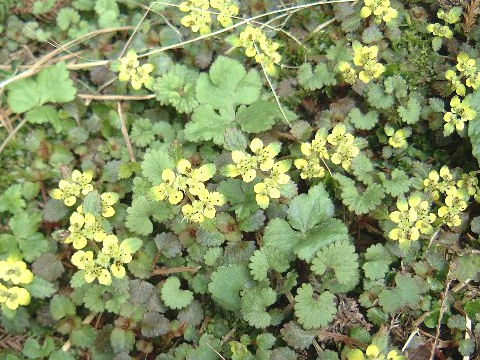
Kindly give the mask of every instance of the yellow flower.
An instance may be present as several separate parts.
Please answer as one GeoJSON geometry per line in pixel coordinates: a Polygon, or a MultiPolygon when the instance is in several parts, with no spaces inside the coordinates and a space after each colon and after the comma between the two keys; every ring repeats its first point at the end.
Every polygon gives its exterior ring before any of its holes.
{"type": "Polygon", "coordinates": [[[0,302],[4,302],[7,307],[12,310],[16,310],[20,305],[24,306],[29,304],[31,299],[30,294],[26,289],[19,287],[15,286],[10,288],[6,288],[6,287],[0,284],[0,302]]]}
{"type": "Polygon", "coordinates": [[[78,250],[72,256],[71,260],[72,264],[76,266],[78,269],[82,269],[82,270],[87,268],[93,266],[94,261],[93,260],[93,253],[92,251],[88,251],[78,250]]]}
{"type": "Polygon", "coordinates": [[[103,267],[97,264],[93,264],[93,266],[85,269],[85,274],[84,278],[87,283],[91,283],[96,279],[98,279],[98,282],[103,285],[110,285],[112,281],[111,275],[109,271],[103,267]]]}
{"type": "Polygon", "coordinates": [[[153,71],[153,65],[148,63],[146,63],[141,66],[136,68],[134,72],[132,72],[131,77],[131,84],[133,89],[137,90],[141,89],[142,85],[144,85],[148,88],[150,87],[152,80],[150,73],[153,71]]]}
{"type": "Polygon", "coordinates": [[[404,129],[398,129],[389,139],[389,145],[393,147],[394,148],[405,148],[409,145],[408,144],[406,140],[407,136],[404,129]]]}
{"type": "Polygon", "coordinates": [[[125,241],[119,244],[118,243],[118,238],[114,235],[110,235],[105,238],[103,244],[102,253],[106,255],[113,260],[113,264],[110,267],[113,276],[118,278],[122,278],[126,275],[126,271],[123,265],[132,261],[132,257],[131,253],[125,241]]]}
{"type": "Polygon", "coordinates": [[[14,284],[28,284],[32,282],[34,277],[33,273],[27,269],[27,265],[24,261],[19,260],[12,256],[9,256],[6,261],[4,260],[0,261],[0,279],[11,282],[14,284]]]}
{"type": "Polygon", "coordinates": [[[341,72],[345,81],[350,84],[354,84],[356,80],[357,76],[357,74],[356,70],[352,67],[350,63],[344,61],[340,61],[338,67],[339,71],[341,72]]]}
{"type": "Polygon", "coordinates": [[[376,358],[379,356],[380,352],[379,348],[376,345],[372,344],[368,346],[365,353],[369,358],[376,358]]]}
{"type": "Polygon", "coordinates": [[[139,65],[139,63],[136,52],[132,49],[131,49],[126,53],[128,54],[124,57],[120,59],[119,76],[119,80],[123,82],[124,82],[128,81],[135,70],[139,65]]]}
{"type": "Polygon", "coordinates": [[[347,357],[348,360],[366,360],[362,351],[358,349],[353,349],[348,352],[347,357]]]}
{"type": "Polygon", "coordinates": [[[263,31],[259,28],[254,27],[250,25],[247,25],[244,30],[240,33],[239,38],[242,45],[245,49],[245,53],[247,57],[254,57],[256,61],[264,66],[269,74],[275,73],[275,64],[279,64],[281,60],[281,56],[277,51],[279,44],[268,39],[263,31]]]}
{"type": "Polygon", "coordinates": [[[101,194],[100,199],[101,197],[102,216],[106,218],[111,217],[115,214],[115,210],[114,210],[113,206],[119,199],[119,194],[112,192],[109,192],[101,194]]]}

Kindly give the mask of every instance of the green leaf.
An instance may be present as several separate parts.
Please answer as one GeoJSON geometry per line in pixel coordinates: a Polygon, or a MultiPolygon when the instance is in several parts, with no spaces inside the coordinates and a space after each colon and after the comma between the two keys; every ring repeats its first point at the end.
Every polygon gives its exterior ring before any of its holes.
{"type": "Polygon", "coordinates": [[[340,174],[336,174],[335,177],[341,185],[341,195],[343,202],[348,208],[351,211],[359,215],[367,214],[375,209],[380,205],[383,198],[385,197],[383,187],[380,185],[375,183],[371,184],[361,192],[355,185],[355,181],[340,174]]]}
{"type": "Polygon", "coordinates": [[[305,283],[297,290],[297,295],[294,297],[296,302],[294,306],[295,311],[295,315],[298,319],[298,321],[305,329],[320,328],[325,326],[334,319],[333,318],[337,311],[335,304],[335,296],[327,291],[324,292],[318,296],[313,297],[313,289],[311,284],[305,283]]]}
{"type": "Polygon", "coordinates": [[[399,115],[402,120],[403,121],[408,124],[413,124],[417,123],[420,118],[421,108],[421,104],[415,97],[411,96],[410,97],[407,103],[406,107],[402,106],[399,106],[397,110],[399,115]]]}
{"type": "Polygon", "coordinates": [[[124,330],[120,328],[114,328],[110,336],[110,343],[112,348],[116,353],[127,352],[127,353],[133,349],[135,342],[135,334],[130,330],[124,330]]]}
{"type": "Polygon", "coordinates": [[[228,180],[220,182],[217,190],[225,196],[227,200],[232,206],[234,209],[236,214],[241,218],[245,218],[254,212],[258,211],[258,206],[255,199],[255,193],[253,189],[253,185],[246,183],[239,179],[228,179],[228,180]]]}
{"type": "Polygon", "coordinates": [[[152,207],[152,203],[144,196],[140,196],[132,200],[132,206],[127,209],[126,223],[125,224],[129,230],[141,235],[146,235],[150,234],[153,230],[153,224],[150,219],[152,207]]]}
{"type": "Polygon", "coordinates": [[[362,267],[364,271],[367,278],[374,279],[383,279],[385,275],[389,270],[389,266],[394,260],[394,258],[382,244],[374,244],[368,248],[365,254],[365,262],[362,267]]]}
{"type": "Polygon", "coordinates": [[[451,277],[461,282],[466,282],[467,280],[471,280],[478,281],[480,278],[480,256],[477,254],[468,254],[460,256],[456,256],[453,261],[452,266],[451,277]]]}
{"type": "Polygon", "coordinates": [[[389,194],[393,197],[398,197],[408,192],[412,183],[412,178],[409,177],[403,170],[399,169],[394,169],[391,174],[391,179],[387,179],[383,173],[380,174],[384,188],[385,188],[385,192],[389,194]]]}
{"type": "Polygon", "coordinates": [[[58,121],[58,113],[56,109],[52,106],[48,105],[39,106],[34,108],[30,110],[26,113],[26,118],[28,122],[35,124],[39,124],[47,122],[54,124],[58,121]]]}
{"type": "Polygon", "coordinates": [[[193,298],[193,293],[188,290],[180,290],[180,280],[174,276],[169,276],[161,288],[161,297],[166,306],[172,309],[181,309],[186,307],[192,302],[193,298]]]}
{"type": "Polygon", "coordinates": [[[262,250],[266,255],[271,268],[272,268],[279,272],[285,272],[289,267],[289,263],[295,258],[293,250],[295,245],[300,241],[300,234],[292,229],[288,222],[282,219],[277,218],[270,221],[265,229],[263,240],[263,246],[262,250]]]}
{"type": "Polygon", "coordinates": [[[30,79],[22,79],[13,83],[8,86],[9,90],[7,100],[8,104],[14,113],[21,113],[33,108],[49,102],[56,103],[62,103],[74,100],[76,94],[76,90],[70,77],[65,62],[60,62],[43,70],[37,76],[36,80],[30,79]]]}
{"type": "Polygon", "coordinates": [[[235,150],[244,151],[248,145],[248,141],[246,136],[241,130],[234,127],[227,127],[224,132],[224,146],[226,150],[234,151],[235,150]]]}
{"type": "Polygon", "coordinates": [[[231,265],[218,267],[211,275],[211,281],[208,285],[208,289],[212,296],[213,300],[228,310],[235,311],[239,311],[241,306],[241,302],[239,294],[240,290],[245,288],[246,284],[250,282],[250,278],[248,270],[245,266],[237,264],[233,264],[231,265]]]}
{"type": "Polygon", "coordinates": [[[69,298],[63,295],[55,295],[50,301],[50,312],[52,316],[55,320],[59,320],[67,316],[75,315],[76,311],[75,305],[73,303],[69,298]]]}
{"type": "Polygon", "coordinates": [[[150,150],[145,154],[144,159],[141,163],[142,175],[148,179],[154,185],[159,185],[162,181],[162,171],[167,168],[170,169],[174,167],[173,162],[169,156],[166,145],[159,148],[150,150]]]}
{"type": "Polygon", "coordinates": [[[213,109],[222,110],[231,117],[234,115],[236,106],[243,104],[247,105],[252,103],[259,99],[262,85],[259,74],[256,70],[251,70],[247,73],[242,64],[235,60],[223,56],[219,56],[210,68],[209,74],[203,73],[199,76],[196,87],[196,92],[197,100],[202,104],[209,104],[213,109]]]}
{"type": "Polygon", "coordinates": [[[78,12],[74,9],[66,7],[67,8],[61,8],[58,12],[56,19],[56,22],[58,26],[61,30],[66,31],[72,26],[70,25],[77,24],[80,20],[80,16],[78,12]]]}
{"type": "Polygon", "coordinates": [[[323,185],[317,185],[310,188],[308,194],[302,194],[295,197],[290,203],[288,211],[288,219],[291,226],[295,229],[299,230],[303,233],[329,218],[333,215],[334,208],[331,200],[323,185]]]}
{"type": "Polygon", "coordinates": [[[348,114],[348,118],[351,123],[358,129],[363,130],[370,130],[374,128],[378,121],[379,114],[377,111],[373,110],[368,111],[366,114],[363,114],[359,108],[353,108],[348,114]]]}
{"type": "Polygon", "coordinates": [[[372,174],[374,174],[374,169],[373,164],[369,157],[362,152],[352,160],[352,167],[353,173],[357,179],[366,185],[369,185],[373,183],[373,178],[372,174]]]}
{"type": "Polygon", "coordinates": [[[402,76],[398,75],[393,75],[384,80],[384,84],[385,88],[385,92],[389,94],[394,94],[397,99],[401,99],[406,97],[407,95],[408,86],[406,81],[402,76]]]}
{"type": "Polygon", "coordinates": [[[342,221],[334,218],[331,218],[316,226],[301,236],[298,242],[294,246],[295,253],[299,258],[308,262],[311,262],[317,252],[323,248],[339,240],[343,240],[348,238],[348,229],[342,221]]]}
{"type": "Polygon", "coordinates": [[[93,346],[97,337],[97,331],[90,325],[84,324],[79,328],[73,330],[70,337],[72,345],[84,349],[93,346]]]}
{"type": "Polygon", "coordinates": [[[143,243],[141,239],[132,237],[124,240],[123,240],[121,244],[125,244],[124,245],[129,253],[132,254],[136,252],[142,247],[143,243]]]}
{"type": "Polygon", "coordinates": [[[367,88],[367,93],[366,91],[367,99],[368,103],[373,107],[379,109],[386,109],[392,106],[395,100],[393,95],[385,92],[385,91],[381,85],[374,83],[370,83],[367,88]]]}
{"type": "Polygon", "coordinates": [[[314,332],[310,331],[303,330],[295,321],[291,321],[286,323],[280,331],[283,340],[291,347],[297,350],[303,350],[309,348],[312,344],[315,338],[314,332]]]}
{"type": "Polygon", "coordinates": [[[261,250],[256,250],[252,256],[251,255],[249,266],[252,277],[257,281],[266,281],[267,277],[269,266],[268,260],[266,254],[261,250]]]}
{"type": "Polygon", "coordinates": [[[75,359],[71,353],[69,352],[71,351],[65,351],[61,349],[57,350],[56,350],[51,353],[48,359],[51,360],[75,360],[75,359]]]}
{"type": "Polygon", "coordinates": [[[47,337],[44,341],[43,345],[40,345],[36,339],[30,338],[24,343],[23,348],[23,355],[31,359],[35,359],[42,358],[47,356],[54,350],[55,346],[53,339],[51,337],[47,337]]]}
{"type": "Polygon", "coordinates": [[[214,144],[223,145],[224,143],[224,133],[226,129],[232,126],[234,120],[233,116],[224,109],[220,109],[218,114],[210,104],[205,104],[197,107],[193,113],[192,118],[185,126],[185,135],[186,139],[193,142],[197,142],[213,140],[214,144]]]}
{"type": "Polygon", "coordinates": [[[21,211],[25,208],[26,204],[22,197],[22,187],[19,183],[8,187],[3,193],[0,197],[0,212],[9,212],[13,214],[21,211]]]}
{"type": "Polygon", "coordinates": [[[271,101],[259,100],[250,105],[240,107],[236,115],[236,121],[240,126],[242,130],[248,133],[259,133],[271,129],[275,123],[277,119],[281,119],[283,116],[277,104],[271,101]]]}
{"type": "Polygon", "coordinates": [[[418,309],[423,291],[422,285],[417,280],[412,278],[410,274],[405,274],[397,273],[395,279],[396,287],[391,289],[384,289],[379,295],[379,303],[387,313],[392,315],[404,307],[408,306],[413,309],[418,309]]]}
{"type": "Polygon", "coordinates": [[[265,311],[265,307],[272,305],[276,300],[276,292],[267,286],[266,288],[253,288],[242,290],[241,301],[241,313],[243,318],[252,326],[256,328],[265,328],[269,326],[271,321],[271,316],[265,311]]]}
{"type": "Polygon", "coordinates": [[[156,80],[153,89],[156,95],[157,100],[163,105],[172,105],[179,113],[191,113],[198,103],[195,97],[195,88],[198,76],[197,72],[190,69],[184,65],[179,64],[175,64],[164,74],[156,80]]]}
{"type": "Polygon", "coordinates": [[[297,76],[298,78],[298,83],[303,87],[309,90],[316,90],[328,85],[336,85],[336,80],[335,78],[336,72],[329,69],[326,63],[318,63],[313,71],[311,63],[304,63],[299,67],[297,76]]]}
{"type": "Polygon", "coordinates": [[[82,209],[85,214],[89,213],[95,216],[99,216],[101,213],[102,209],[100,196],[97,190],[93,190],[88,193],[85,197],[83,204],[82,209]]]}
{"type": "Polygon", "coordinates": [[[345,240],[341,240],[319,251],[314,259],[313,258],[311,269],[315,274],[322,276],[329,270],[333,271],[337,280],[340,284],[349,284],[352,277],[358,277],[358,256],[355,252],[355,247],[345,240]]]}

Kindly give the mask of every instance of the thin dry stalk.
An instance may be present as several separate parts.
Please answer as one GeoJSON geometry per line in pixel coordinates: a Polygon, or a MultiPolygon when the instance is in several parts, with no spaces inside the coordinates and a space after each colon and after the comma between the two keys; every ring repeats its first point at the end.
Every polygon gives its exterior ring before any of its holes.
{"type": "Polygon", "coordinates": [[[129,155],[131,162],[136,162],[136,161],[132,145],[131,144],[125,122],[123,116],[123,112],[122,110],[120,100],[117,104],[117,109],[121,124],[121,131],[123,136],[126,143],[127,151],[129,155]]]}
{"type": "Polygon", "coordinates": [[[160,275],[166,275],[176,273],[185,272],[196,273],[201,267],[202,266],[197,266],[195,267],[174,267],[172,268],[164,267],[156,269],[153,270],[151,275],[153,276],[160,275]]]}
{"type": "Polygon", "coordinates": [[[441,328],[441,324],[443,317],[444,314],[446,310],[446,306],[447,298],[450,287],[452,281],[450,277],[450,269],[447,274],[445,289],[442,295],[442,301],[439,313],[439,317],[438,322],[436,328],[436,332],[430,355],[430,360],[434,360],[436,351],[439,341],[440,332],[441,328]]]}
{"type": "Polygon", "coordinates": [[[119,101],[142,100],[147,100],[155,98],[155,94],[141,95],[128,95],[102,94],[77,94],[77,97],[82,99],[91,100],[115,101],[119,101]]]}

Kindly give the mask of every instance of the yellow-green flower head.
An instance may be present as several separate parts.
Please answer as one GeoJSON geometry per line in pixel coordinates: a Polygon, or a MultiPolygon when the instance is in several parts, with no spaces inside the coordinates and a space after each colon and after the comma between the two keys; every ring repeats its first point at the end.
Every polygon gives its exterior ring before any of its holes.
{"type": "Polygon", "coordinates": [[[376,358],[380,355],[380,351],[378,347],[376,345],[372,344],[368,346],[365,353],[366,354],[368,358],[374,359],[376,358]]]}
{"type": "Polygon", "coordinates": [[[453,24],[459,21],[461,16],[463,12],[461,7],[453,7],[447,12],[446,12],[442,9],[441,9],[437,12],[437,16],[438,18],[443,20],[448,24],[453,24]]]}
{"type": "MultiPolygon", "coordinates": [[[[450,82],[455,90],[456,94],[460,96],[465,96],[466,92],[466,89],[464,84],[462,83],[461,78],[456,72],[456,71],[450,69],[445,72],[445,78],[450,81],[450,82]]],[[[467,78],[467,84],[468,82],[469,78],[468,80],[467,78]]]]}
{"type": "Polygon", "coordinates": [[[407,147],[408,145],[406,138],[407,140],[407,135],[405,130],[404,129],[400,129],[396,131],[390,137],[388,141],[389,145],[393,147],[394,148],[399,148],[403,149],[407,147]]]}
{"type": "Polygon", "coordinates": [[[92,251],[88,251],[78,250],[72,255],[71,260],[72,264],[76,266],[79,269],[83,270],[87,268],[94,266],[93,253],[92,251]]]}
{"type": "Polygon", "coordinates": [[[271,74],[275,73],[275,64],[279,64],[281,60],[281,56],[277,51],[279,47],[279,44],[267,38],[262,29],[255,27],[251,25],[247,25],[244,30],[240,33],[239,38],[240,42],[245,49],[245,55],[248,57],[254,57],[257,62],[263,65],[268,73],[271,74]]]}
{"type": "Polygon", "coordinates": [[[378,48],[376,45],[372,46],[362,46],[360,42],[354,41],[352,45],[353,50],[354,54],[353,55],[353,61],[356,66],[363,66],[371,60],[376,60],[378,55],[378,48]]]}
{"type": "Polygon", "coordinates": [[[124,241],[119,244],[118,239],[115,235],[108,235],[105,239],[103,243],[102,253],[106,255],[109,258],[113,260],[113,262],[110,268],[112,275],[117,278],[122,278],[126,275],[126,271],[123,265],[132,262],[132,257],[131,252],[126,242],[124,241]]]}
{"type": "Polygon", "coordinates": [[[114,211],[113,205],[118,202],[119,198],[119,194],[112,192],[105,192],[107,193],[102,193],[100,197],[101,199],[102,216],[106,218],[111,217],[115,214],[115,209],[114,211]]]}
{"type": "Polygon", "coordinates": [[[126,82],[130,80],[131,76],[139,65],[139,63],[136,52],[132,49],[131,49],[126,53],[128,54],[124,57],[120,59],[119,76],[119,80],[123,82],[126,82]]]}
{"type": "Polygon", "coordinates": [[[375,22],[379,23],[383,21],[387,23],[394,19],[398,17],[398,11],[395,9],[390,7],[390,0],[364,0],[364,5],[361,10],[360,14],[362,18],[367,18],[373,14],[375,17],[375,22]]]}
{"type": "Polygon", "coordinates": [[[28,269],[26,263],[12,256],[10,256],[5,260],[0,261],[0,278],[4,281],[9,281],[15,285],[20,284],[28,284],[32,282],[34,277],[33,273],[28,269]]]}
{"type": "Polygon", "coordinates": [[[442,25],[438,23],[433,23],[435,24],[428,24],[426,30],[436,36],[444,38],[450,39],[453,37],[453,33],[447,25],[442,25]]]}
{"type": "Polygon", "coordinates": [[[275,161],[275,157],[277,156],[281,149],[281,145],[279,142],[275,142],[271,143],[265,147],[262,141],[258,138],[254,138],[250,144],[250,148],[252,152],[256,155],[257,161],[259,165],[260,170],[265,171],[270,170],[273,166],[275,161]]]}
{"type": "Polygon", "coordinates": [[[357,73],[355,69],[351,66],[351,64],[345,61],[340,61],[338,66],[338,70],[341,72],[344,79],[348,84],[354,84],[357,78],[357,73]]]}
{"type": "Polygon", "coordinates": [[[457,181],[457,185],[458,187],[463,189],[467,192],[469,196],[472,196],[480,192],[480,189],[478,185],[478,181],[477,174],[479,172],[473,171],[467,174],[462,174],[462,175],[461,179],[457,181]]]}
{"type": "Polygon", "coordinates": [[[230,177],[236,177],[240,175],[242,176],[243,181],[247,183],[252,181],[256,178],[257,174],[256,169],[258,166],[258,161],[256,156],[252,156],[241,151],[236,150],[232,152],[232,159],[235,164],[231,164],[224,167],[223,172],[225,176],[230,177]]]}
{"type": "Polygon", "coordinates": [[[50,196],[55,199],[64,201],[65,205],[69,206],[73,206],[76,202],[77,198],[81,195],[86,195],[93,190],[93,186],[91,183],[94,174],[90,171],[81,172],[77,170],[72,171],[71,180],[65,180],[63,179],[59,181],[59,189],[54,189],[50,192],[50,196]]]}
{"type": "Polygon", "coordinates": [[[180,11],[185,12],[190,12],[181,19],[181,24],[186,27],[188,27],[194,32],[200,32],[201,36],[207,34],[211,32],[210,25],[212,21],[211,14],[208,10],[210,6],[209,0],[188,0],[180,4],[180,11]]]}
{"type": "Polygon", "coordinates": [[[172,169],[164,169],[162,172],[162,179],[163,181],[160,185],[152,187],[152,193],[155,200],[161,201],[167,198],[170,203],[175,205],[179,203],[183,199],[184,195],[183,190],[185,190],[186,184],[183,182],[177,180],[180,180],[172,169]]]}
{"type": "Polygon", "coordinates": [[[462,52],[458,54],[457,59],[457,63],[456,68],[461,72],[465,72],[470,74],[476,71],[476,60],[472,58],[469,57],[467,53],[462,52]]]}
{"type": "Polygon", "coordinates": [[[103,285],[110,285],[112,280],[110,272],[107,269],[95,262],[92,251],[87,251],[79,250],[72,255],[71,263],[81,270],[84,270],[84,278],[87,283],[92,283],[96,279],[98,279],[99,283],[103,285]]]}
{"type": "Polygon", "coordinates": [[[131,78],[131,84],[133,89],[137,90],[141,89],[144,84],[147,88],[149,88],[153,80],[150,74],[153,70],[153,65],[149,63],[146,63],[141,66],[137,67],[133,73],[132,71],[131,78]]]}
{"type": "Polygon", "coordinates": [[[10,288],[8,288],[2,284],[0,284],[0,303],[4,303],[8,308],[12,310],[16,310],[20,305],[24,306],[29,304],[31,299],[30,294],[26,289],[19,287],[15,286],[10,288]]]}
{"type": "Polygon", "coordinates": [[[225,199],[222,193],[216,192],[210,192],[206,189],[198,195],[199,199],[194,201],[190,204],[185,204],[182,208],[182,212],[185,218],[193,222],[202,223],[205,218],[210,219],[214,218],[216,214],[215,206],[221,206],[225,204],[225,199]]]}
{"type": "Polygon", "coordinates": [[[392,229],[389,234],[390,239],[398,241],[402,244],[403,243],[418,240],[420,235],[419,231],[415,224],[418,218],[417,208],[420,204],[422,199],[418,196],[411,196],[407,199],[401,198],[397,200],[397,211],[390,212],[390,219],[396,224],[396,228],[392,229]]]}
{"type": "Polygon", "coordinates": [[[128,51],[126,56],[120,59],[119,76],[119,80],[123,82],[131,81],[132,88],[139,90],[145,84],[148,88],[152,81],[150,74],[153,70],[153,65],[148,63],[144,64],[140,66],[136,52],[132,49],[128,51]]]}
{"type": "Polygon", "coordinates": [[[315,135],[315,136],[311,143],[306,142],[301,144],[301,151],[303,155],[308,156],[315,155],[322,158],[326,159],[330,158],[326,148],[327,142],[327,133],[325,129],[320,129],[315,135]]]}
{"type": "Polygon", "coordinates": [[[301,170],[300,176],[302,179],[319,178],[323,178],[325,175],[325,168],[321,165],[319,157],[310,156],[305,159],[303,158],[295,159],[294,164],[297,169],[301,170]]]}
{"type": "Polygon", "coordinates": [[[379,63],[374,60],[369,60],[365,65],[363,70],[359,72],[359,78],[362,82],[367,83],[369,83],[372,79],[376,79],[380,77],[385,71],[385,67],[383,64],[379,63]]]}
{"type": "Polygon", "coordinates": [[[100,222],[94,215],[89,213],[83,214],[82,208],[80,205],[75,213],[74,211],[70,217],[70,224],[69,228],[70,234],[65,240],[65,243],[72,243],[75,249],[83,249],[87,244],[87,240],[94,240],[100,243],[105,238],[106,234],[100,222]]]}
{"type": "Polygon", "coordinates": [[[228,27],[233,24],[232,17],[238,15],[239,9],[237,5],[233,4],[232,0],[210,0],[210,6],[215,9],[221,11],[217,16],[217,21],[224,27],[228,27]]]}

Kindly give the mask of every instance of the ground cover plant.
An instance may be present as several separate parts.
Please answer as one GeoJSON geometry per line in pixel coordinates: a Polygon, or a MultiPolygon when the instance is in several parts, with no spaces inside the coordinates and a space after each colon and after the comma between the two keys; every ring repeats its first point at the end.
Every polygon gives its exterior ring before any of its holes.
{"type": "Polygon", "coordinates": [[[329,360],[474,359],[480,357],[480,211],[479,159],[480,153],[480,1],[335,0],[315,1],[234,0],[136,1],[130,0],[0,1],[0,359],[34,359],[279,360],[310,359],[329,360]]]}

